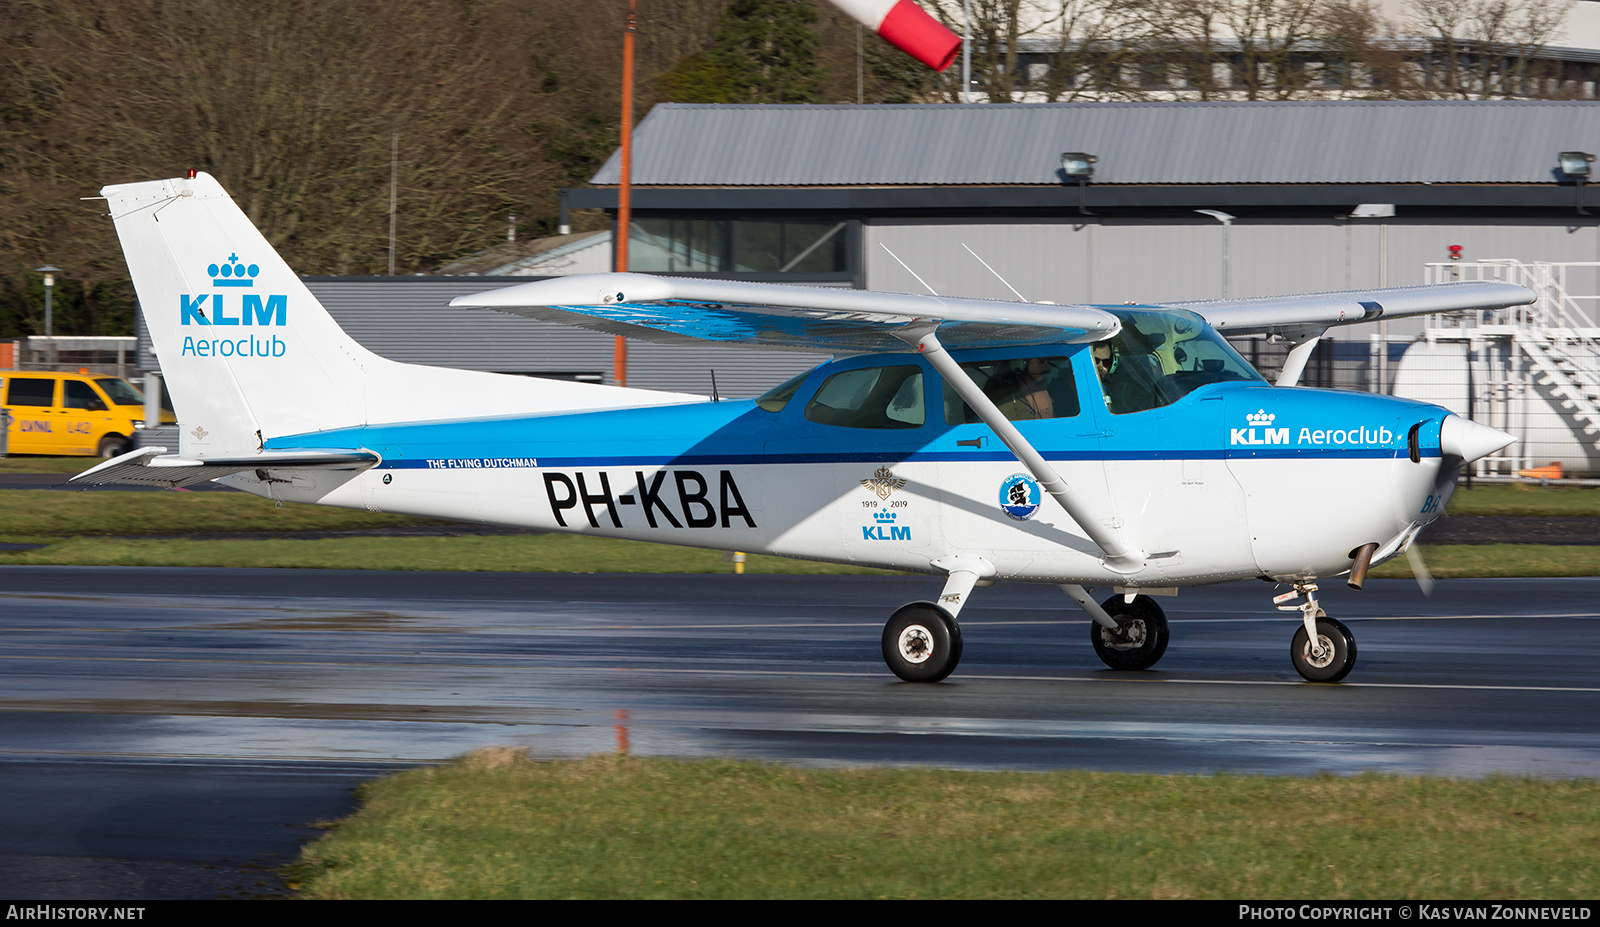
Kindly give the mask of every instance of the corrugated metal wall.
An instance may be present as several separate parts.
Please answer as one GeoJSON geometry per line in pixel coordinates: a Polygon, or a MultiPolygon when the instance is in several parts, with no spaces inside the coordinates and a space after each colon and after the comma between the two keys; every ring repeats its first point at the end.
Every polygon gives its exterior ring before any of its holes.
{"type": "MultiPolygon", "coordinates": [[[[1590,101],[1438,101],[1108,102],[1015,104],[789,105],[660,104],[639,124],[633,152],[632,181],[639,185],[780,186],[1060,184],[1060,151],[1073,150],[1097,154],[1096,184],[1369,183],[1550,183],[1559,150],[1600,150],[1600,110],[1590,101]]],[[[615,153],[591,180],[599,186],[620,183],[619,154],[615,153]]]]}

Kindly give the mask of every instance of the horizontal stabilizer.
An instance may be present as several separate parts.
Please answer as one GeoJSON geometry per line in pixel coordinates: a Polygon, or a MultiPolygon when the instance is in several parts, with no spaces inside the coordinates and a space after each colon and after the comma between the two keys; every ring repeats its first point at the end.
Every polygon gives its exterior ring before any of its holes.
{"type": "Polygon", "coordinates": [[[865,291],[851,289],[616,273],[554,278],[456,298],[450,305],[486,308],[661,343],[715,342],[802,350],[865,353],[904,351],[906,345],[892,333],[912,323],[939,322],[939,338],[949,349],[1091,342],[1111,337],[1121,325],[1111,312],[1088,306],[1042,304],[865,291]]]}
{"type": "Polygon", "coordinates": [[[168,453],[165,447],[145,447],[106,461],[67,480],[80,485],[139,485],[172,488],[201,483],[240,473],[261,469],[335,469],[366,470],[380,461],[377,454],[365,451],[277,450],[247,456],[205,460],[188,458],[168,453]]]}

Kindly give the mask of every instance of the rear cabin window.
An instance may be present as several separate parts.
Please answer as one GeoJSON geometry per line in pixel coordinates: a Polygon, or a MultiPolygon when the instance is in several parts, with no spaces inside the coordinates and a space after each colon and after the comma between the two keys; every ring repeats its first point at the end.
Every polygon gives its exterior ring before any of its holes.
{"type": "Polygon", "coordinates": [[[9,382],[7,404],[15,406],[39,406],[48,407],[54,405],[55,379],[12,377],[9,382]]]}
{"type": "MultiPolygon", "coordinates": [[[[1078,393],[1068,357],[1036,357],[962,363],[961,368],[1008,419],[1015,421],[1073,417],[1080,413],[1078,393]]],[[[944,387],[945,421],[951,425],[977,423],[980,419],[947,382],[944,387]]]]}
{"type": "Polygon", "coordinates": [[[869,429],[900,429],[921,427],[925,421],[922,370],[918,365],[862,368],[837,373],[827,378],[806,407],[804,415],[810,421],[833,426],[869,429]]]}
{"type": "Polygon", "coordinates": [[[810,371],[806,371],[773,388],[755,400],[756,405],[765,411],[774,413],[782,411],[809,375],[810,371]]]}

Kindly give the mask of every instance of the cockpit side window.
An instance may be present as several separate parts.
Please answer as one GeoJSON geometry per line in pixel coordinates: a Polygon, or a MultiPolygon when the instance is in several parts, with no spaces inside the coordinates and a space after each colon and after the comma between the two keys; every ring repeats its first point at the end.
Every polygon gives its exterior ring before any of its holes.
{"type": "Polygon", "coordinates": [[[915,365],[859,368],[836,373],[826,379],[806,407],[804,415],[809,421],[843,427],[871,429],[900,429],[921,427],[925,422],[922,369],[915,365]]]}
{"type": "MultiPolygon", "coordinates": [[[[996,405],[1007,418],[1013,421],[1073,417],[1080,413],[1078,394],[1069,357],[1032,357],[962,363],[962,369],[996,405]]],[[[951,425],[975,423],[981,420],[947,382],[944,387],[945,421],[951,425]]]]}
{"type": "Polygon", "coordinates": [[[1230,381],[1264,382],[1260,375],[1196,314],[1182,310],[1149,311],[1115,310],[1123,326],[1115,338],[1093,344],[1091,349],[1096,371],[1104,390],[1107,407],[1113,414],[1128,414],[1171,404],[1194,390],[1211,383],[1230,381]]]}

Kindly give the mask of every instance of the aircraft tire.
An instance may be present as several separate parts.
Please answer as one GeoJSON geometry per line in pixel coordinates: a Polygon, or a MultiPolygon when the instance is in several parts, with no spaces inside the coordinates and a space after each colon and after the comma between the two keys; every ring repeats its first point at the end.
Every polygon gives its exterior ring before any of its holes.
{"type": "Polygon", "coordinates": [[[1353,668],[1357,654],[1356,642],[1349,629],[1340,622],[1327,616],[1319,610],[1316,622],[1319,637],[1323,639],[1325,645],[1332,645],[1332,653],[1324,658],[1315,660],[1310,656],[1309,638],[1303,624],[1296,631],[1291,644],[1291,660],[1296,670],[1308,681],[1321,682],[1337,682],[1346,677],[1353,668]]]}
{"type": "Polygon", "coordinates": [[[1090,636],[1097,656],[1110,668],[1116,670],[1145,670],[1156,664],[1164,654],[1169,640],[1169,627],[1163,611],[1149,595],[1138,595],[1132,603],[1127,603],[1122,595],[1114,595],[1102,603],[1102,607],[1119,625],[1119,632],[1112,632],[1096,622],[1090,623],[1090,636]]]}
{"type": "Polygon", "coordinates": [[[931,602],[913,602],[899,608],[885,625],[882,638],[882,650],[886,665],[901,679],[908,682],[938,682],[949,676],[960,662],[963,646],[960,628],[954,617],[941,607],[931,602]]]}

